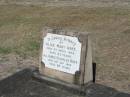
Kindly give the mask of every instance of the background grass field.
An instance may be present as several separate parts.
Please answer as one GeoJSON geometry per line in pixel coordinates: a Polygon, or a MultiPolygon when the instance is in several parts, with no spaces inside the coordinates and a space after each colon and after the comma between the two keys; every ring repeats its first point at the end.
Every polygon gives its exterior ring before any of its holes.
{"type": "Polygon", "coordinates": [[[124,7],[99,7],[95,8],[81,7],[55,7],[53,6],[47,7],[39,5],[38,6],[30,5],[27,6],[23,5],[0,5],[0,64],[11,64],[9,65],[0,65],[0,76],[2,76],[4,71],[11,72],[16,70],[14,68],[20,65],[24,66],[30,64],[34,64],[38,62],[39,53],[42,31],[45,26],[54,27],[58,27],[73,30],[82,31],[86,31],[91,32],[91,34],[93,45],[93,61],[97,62],[97,83],[99,83],[110,86],[122,91],[126,92],[130,92],[130,35],[130,8],[124,7]],[[5,68],[4,66],[8,66],[10,69],[5,68]],[[6,70],[2,70],[3,67],[6,70]],[[13,68],[10,67],[13,66],[13,68]]]}

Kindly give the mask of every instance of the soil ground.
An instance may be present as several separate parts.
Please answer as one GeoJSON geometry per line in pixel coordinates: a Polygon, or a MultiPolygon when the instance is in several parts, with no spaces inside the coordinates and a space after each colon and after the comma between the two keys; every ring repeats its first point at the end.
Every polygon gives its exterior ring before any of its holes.
{"type": "Polygon", "coordinates": [[[45,26],[54,27],[60,27],[67,29],[87,32],[91,32],[91,36],[93,44],[93,59],[97,64],[97,73],[96,82],[108,86],[110,86],[124,92],[130,93],[130,59],[129,61],[130,55],[130,7],[126,6],[118,6],[96,7],[74,6],[58,6],[26,5],[0,5],[0,79],[2,79],[17,71],[21,69],[32,65],[34,66],[38,66],[39,49],[41,40],[41,35],[42,35],[41,31],[45,26]]]}

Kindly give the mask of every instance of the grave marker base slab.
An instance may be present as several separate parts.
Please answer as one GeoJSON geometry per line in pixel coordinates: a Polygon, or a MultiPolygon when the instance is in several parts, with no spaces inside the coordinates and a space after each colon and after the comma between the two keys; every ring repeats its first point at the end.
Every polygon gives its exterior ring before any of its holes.
{"type": "Polygon", "coordinates": [[[34,75],[32,74],[36,73],[36,70],[34,68],[33,70],[28,68],[16,73],[9,77],[0,81],[0,97],[130,97],[130,94],[124,93],[119,92],[112,88],[108,87],[98,84],[91,84],[86,87],[86,94],[78,91],[74,89],[66,87],[63,86],[58,84],[54,84],[50,82],[43,80],[39,79],[35,79],[34,75]]]}

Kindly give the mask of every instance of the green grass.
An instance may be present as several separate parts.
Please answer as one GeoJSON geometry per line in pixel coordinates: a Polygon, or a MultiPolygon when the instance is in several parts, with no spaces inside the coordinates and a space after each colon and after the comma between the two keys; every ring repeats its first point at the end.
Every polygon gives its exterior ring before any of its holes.
{"type": "Polygon", "coordinates": [[[0,50],[1,55],[2,54],[6,54],[11,53],[11,48],[7,48],[1,47],[0,50]]]}

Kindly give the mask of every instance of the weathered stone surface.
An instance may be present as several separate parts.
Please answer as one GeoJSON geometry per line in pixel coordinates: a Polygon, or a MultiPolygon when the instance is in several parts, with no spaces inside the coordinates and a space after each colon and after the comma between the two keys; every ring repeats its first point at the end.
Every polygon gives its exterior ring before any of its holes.
{"type": "Polygon", "coordinates": [[[55,29],[45,28],[43,31],[43,40],[41,48],[41,55],[39,67],[40,73],[46,76],[63,81],[69,83],[79,85],[85,84],[93,79],[92,74],[92,58],[91,43],[89,38],[89,34],[87,33],[78,32],[74,31],[70,31],[59,29],[55,29]]]}
{"type": "Polygon", "coordinates": [[[16,73],[13,75],[7,78],[0,81],[0,97],[130,97],[130,94],[123,93],[119,92],[112,88],[108,87],[98,84],[91,84],[87,86],[86,91],[86,95],[80,95],[82,94],[78,91],[74,90],[70,88],[67,88],[58,84],[51,83],[44,80],[39,80],[33,77],[33,73],[38,69],[30,69],[28,68],[16,73]]]}
{"type": "Polygon", "coordinates": [[[130,97],[130,94],[124,93],[119,93],[115,96],[113,97],[130,97]]]}
{"type": "Polygon", "coordinates": [[[93,84],[89,85],[86,89],[86,97],[113,97],[113,95],[116,95],[118,93],[115,89],[108,87],[98,84],[93,84]]]}
{"type": "Polygon", "coordinates": [[[104,86],[105,85],[97,84],[90,84],[86,89],[86,97],[130,97],[130,94],[124,93],[122,93],[118,91],[113,88],[104,86]]]}
{"type": "MultiPolygon", "coordinates": [[[[50,83],[43,80],[38,80],[34,78],[32,78],[33,72],[34,71],[36,70],[29,69],[25,69],[21,71],[16,73],[13,75],[7,78],[2,80],[1,82],[0,80],[0,97],[79,97],[79,94],[75,92],[75,93],[72,92],[74,91],[70,89],[69,88],[70,92],[66,89],[59,85],[56,85],[60,88],[55,87],[50,83]]],[[[80,97],[82,97],[81,95],[80,97]]]]}

